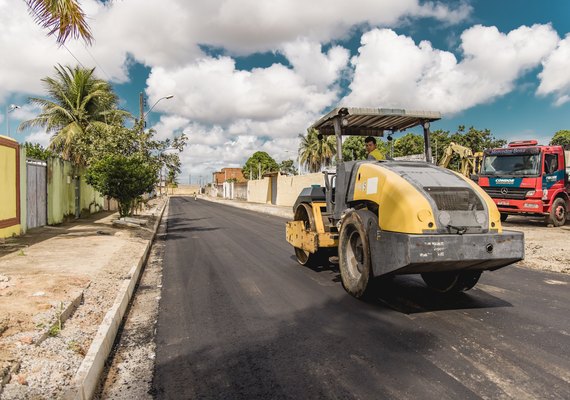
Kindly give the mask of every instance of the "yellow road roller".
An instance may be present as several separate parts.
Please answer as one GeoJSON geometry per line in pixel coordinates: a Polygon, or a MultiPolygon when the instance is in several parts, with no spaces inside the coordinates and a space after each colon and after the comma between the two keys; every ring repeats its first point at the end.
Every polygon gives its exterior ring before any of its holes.
{"type": "Polygon", "coordinates": [[[439,112],[368,108],[342,108],[334,109],[311,125],[322,135],[337,135],[336,171],[325,171],[325,186],[313,186],[302,190],[294,205],[294,220],[286,223],[286,239],[294,248],[297,261],[303,265],[324,265],[331,256],[338,255],[339,269],[343,285],[347,292],[359,299],[369,293],[373,279],[405,274],[420,274],[427,286],[439,292],[448,293],[469,290],[475,286],[483,271],[498,269],[524,259],[524,238],[522,233],[502,229],[499,211],[491,198],[475,183],[462,175],[433,164],[429,139],[431,123],[442,118],[439,112]],[[352,135],[383,137],[386,132],[389,136],[417,126],[423,128],[425,161],[382,160],[378,161],[342,161],[342,137],[352,135]]]}

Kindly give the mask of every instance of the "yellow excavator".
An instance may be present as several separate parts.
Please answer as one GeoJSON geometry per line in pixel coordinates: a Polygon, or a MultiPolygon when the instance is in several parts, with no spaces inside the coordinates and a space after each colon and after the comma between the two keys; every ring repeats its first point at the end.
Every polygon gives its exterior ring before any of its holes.
{"type": "Polygon", "coordinates": [[[467,177],[470,177],[479,173],[480,168],[483,155],[483,152],[479,152],[473,153],[472,150],[464,146],[452,142],[445,148],[443,157],[440,160],[438,165],[444,168],[448,168],[454,154],[458,155],[460,159],[460,168],[458,172],[467,177]]]}
{"type": "Polygon", "coordinates": [[[337,144],[336,167],[335,172],[325,171],[325,186],[314,186],[303,189],[294,204],[294,220],[286,223],[286,240],[293,246],[297,260],[302,265],[328,265],[330,256],[337,255],[342,283],[347,292],[359,299],[370,293],[373,280],[403,274],[420,274],[428,287],[443,293],[457,292],[470,289],[477,283],[482,272],[502,268],[524,258],[524,242],[522,233],[502,229],[499,211],[491,198],[474,182],[453,171],[433,165],[429,137],[429,124],[442,118],[439,112],[368,108],[342,108],[334,109],[312,125],[321,135],[335,135],[337,144]],[[373,160],[342,162],[342,137],[348,135],[371,136],[382,137],[386,130],[391,135],[416,126],[423,127],[426,161],[373,160]]]}

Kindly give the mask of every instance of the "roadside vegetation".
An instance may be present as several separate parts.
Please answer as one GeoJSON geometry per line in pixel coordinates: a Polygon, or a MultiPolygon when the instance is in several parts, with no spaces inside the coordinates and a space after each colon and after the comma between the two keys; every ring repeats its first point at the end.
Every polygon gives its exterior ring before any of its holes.
{"type": "Polygon", "coordinates": [[[39,107],[41,111],[37,116],[20,124],[20,130],[38,127],[52,135],[47,150],[38,145],[26,144],[30,157],[44,160],[51,156],[57,156],[72,163],[77,167],[86,167],[86,181],[103,195],[117,199],[121,217],[131,215],[136,200],[145,193],[151,193],[165,169],[166,184],[174,184],[180,171],[179,153],[187,142],[184,134],[172,140],[157,141],[153,138],[155,133],[152,129],[148,130],[128,112],[118,108],[118,98],[109,83],[96,77],[95,70],[77,66],[73,68],[57,65],[53,77],[42,78],[47,94],[46,98],[33,97],[28,100],[39,107]]]}
{"type": "MultiPolygon", "coordinates": [[[[503,147],[507,144],[506,140],[496,138],[489,129],[478,129],[472,126],[467,129],[464,125],[460,125],[455,132],[444,130],[436,130],[431,132],[430,139],[434,163],[438,164],[443,155],[445,150],[452,142],[470,149],[474,153],[481,152],[486,149],[503,147]]],[[[301,164],[306,171],[313,173],[333,165],[336,154],[336,140],[334,136],[319,137],[318,132],[314,130],[308,130],[305,135],[299,135],[301,140],[298,151],[301,164]]],[[[384,138],[376,138],[378,149],[387,156],[393,158],[414,155],[422,155],[424,151],[423,134],[409,133],[400,133],[396,139],[388,132],[384,138]]],[[[292,159],[284,160],[279,164],[268,154],[264,152],[257,152],[248,159],[241,171],[247,179],[257,179],[265,173],[278,171],[287,175],[296,175],[300,172],[294,167],[295,163],[292,159]],[[261,157],[259,153],[264,153],[261,157]]],[[[348,161],[366,159],[367,155],[365,150],[364,137],[351,136],[343,138],[343,160],[348,161]]],[[[549,144],[570,147],[570,130],[560,130],[555,133],[549,144]]],[[[460,171],[461,165],[460,157],[454,153],[448,167],[456,171],[460,171]]]]}

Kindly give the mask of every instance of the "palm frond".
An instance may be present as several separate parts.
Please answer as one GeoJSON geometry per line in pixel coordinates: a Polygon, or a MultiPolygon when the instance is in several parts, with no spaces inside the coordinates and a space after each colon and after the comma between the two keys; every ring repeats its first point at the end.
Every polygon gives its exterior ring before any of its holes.
{"type": "Polygon", "coordinates": [[[93,37],[90,29],[86,21],[86,17],[79,3],[75,0],[25,0],[30,12],[34,18],[35,22],[41,26],[49,30],[48,35],[57,35],[57,42],[62,46],[70,36],[75,39],[81,38],[88,44],[92,43],[93,37]]]}

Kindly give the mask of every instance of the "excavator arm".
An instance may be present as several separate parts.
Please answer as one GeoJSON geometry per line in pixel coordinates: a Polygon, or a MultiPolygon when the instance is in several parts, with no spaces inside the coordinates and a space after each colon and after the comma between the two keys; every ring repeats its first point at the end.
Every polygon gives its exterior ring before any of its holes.
{"type": "Polygon", "coordinates": [[[459,172],[463,175],[469,177],[471,173],[477,173],[479,168],[477,166],[481,163],[477,161],[482,157],[482,153],[476,153],[476,155],[473,154],[472,150],[464,146],[452,142],[444,149],[444,154],[439,163],[440,167],[448,168],[451,160],[454,154],[458,154],[460,158],[461,164],[459,172]]]}

